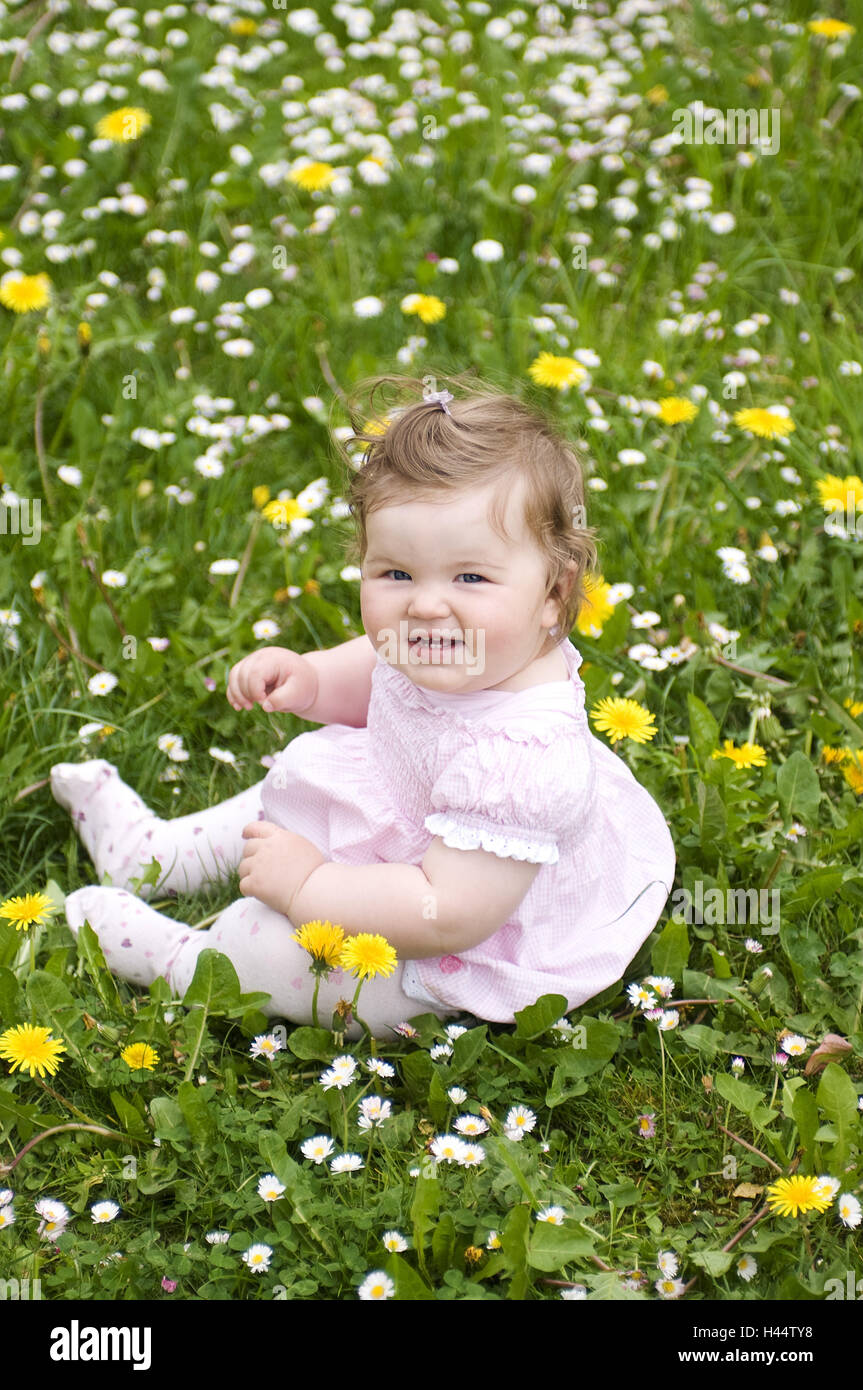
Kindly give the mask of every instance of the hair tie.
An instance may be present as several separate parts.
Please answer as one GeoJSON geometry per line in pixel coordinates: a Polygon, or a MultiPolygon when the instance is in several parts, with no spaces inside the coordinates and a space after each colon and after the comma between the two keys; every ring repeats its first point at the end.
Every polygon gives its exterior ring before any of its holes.
{"type": "Polygon", "coordinates": [[[447,403],[454,399],[453,394],[445,390],[439,391],[433,391],[427,388],[423,393],[423,398],[424,402],[432,404],[439,404],[444,412],[452,418],[452,414],[447,403]]]}

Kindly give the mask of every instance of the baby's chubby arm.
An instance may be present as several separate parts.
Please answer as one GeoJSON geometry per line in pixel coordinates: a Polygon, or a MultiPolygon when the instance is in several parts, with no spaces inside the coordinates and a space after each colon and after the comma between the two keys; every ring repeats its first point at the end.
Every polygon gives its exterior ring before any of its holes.
{"type": "Polygon", "coordinates": [[[323,724],[338,723],[354,727],[365,727],[371,690],[371,678],[377,659],[375,649],[367,636],[361,636],[333,648],[301,655],[286,648],[266,647],[253,652],[234,666],[229,675],[227,697],[234,709],[251,709],[256,702],[266,711],[292,712],[309,721],[323,724]]]}
{"type": "Polygon", "coordinates": [[[386,864],[354,866],[325,862],[307,874],[283,909],[295,924],[322,918],[340,924],[349,935],[368,932],[384,934],[402,959],[421,959],[457,953],[477,945],[495,933],[510,917],[531,886],[540,865],[494,855],[481,849],[469,851],[447,847],[439,836],[434,838],[420,865],[386,864]]]}

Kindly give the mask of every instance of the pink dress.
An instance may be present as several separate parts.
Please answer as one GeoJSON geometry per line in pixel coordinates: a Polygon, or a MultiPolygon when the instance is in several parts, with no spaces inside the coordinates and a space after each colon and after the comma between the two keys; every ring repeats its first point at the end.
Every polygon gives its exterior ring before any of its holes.
{"type": "Polygon", "coordinates": [[[366,728],[331,725],[298,736],[276,758],[261,790],[264,818],[309,838],[331,861],[358,865],[379,862],[421,863],[434,835],[449,846],[509,856],[543,866],[513,916],[487,940],[458,954],[406,962],[403,989],[419,1000],[435,1000],[491,1021],[513,1022],[513,1014],[546,993],[560,993],[572,1009],[617,981],[656,923],[672,887],[676,854],[660,808],[618,755],[591,733],[584,708],[584,685],[577,673],[582,659],[568,638],[559,645],[570,678],[514,692],[489,690],[458,694],[429,693],[379,657],[374,673],[366,728]]]}

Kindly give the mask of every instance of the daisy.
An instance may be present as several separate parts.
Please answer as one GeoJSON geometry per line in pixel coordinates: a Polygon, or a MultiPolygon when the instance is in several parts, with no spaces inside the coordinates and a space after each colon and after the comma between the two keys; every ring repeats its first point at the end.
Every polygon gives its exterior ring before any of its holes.
{"type": "Polygon", "coordinates": [[[230,1237],[230,1233],[226,1231],[215,1230],[206,1233],[205,1239],[208,1244],[213,1245],[226,1244],[230,1237]]]}
{"type": "Polygon", "coordinates": [[[745,1255],[737,1261],[736,1267],[739,1277],[748,1282],[752,1280],[757,1272],[757,1262],[753,1256],[749,1255],[745,1255]]]}
{"type": "Polygon", "coordinates": [[[14,1192],[10,1189],[2,1189],[0,1192],[0,1210],[13,1201],[14,1197],[14,1192]]]}
{"type": "Polygon", "coordinates": [[[393,1066],[376,1057],[366,1059],[365,1064],[367,1070],[383,1079],[391,1079],[395,1074],[395,1070],[393,1066]]]}
{"type": "Polygon", "coordinates": [[[485,1158],[485,1151],[480,1145],[464,1143],[457,1159],[459,1166],[468,1167],[477,1166],[483,1162],[485,1158]]]}
{"type": "Polygon", "coordinates": [[[488,1131],[489,1127],[486,1121],[479,1117],[472,1115],[464,1115],[457,1118],[454,1123],[454,1128],[462,1135],[475,1136],[480,1135],[488,1131]]]}
{"type": "Polygon", "coordinates": [[[586,1286],[577,1284],[565,1289],[561,1290],[561,1298],[567,1301],[584,1301],[587,1297],[587,1293],[586,1286]]]}
{"type": "Polygon", "coordinates": [[[504,1119],[504,1133],[508,1138],[520,1140],[524,1135],[531,1132],[536,1124],[536,1114],[530,1109],[522,1104],[511,1108],[504,1119]]]}
{"type": "Polygon", "coordinates": [[[646,743],[656,735],[655,716],[637,701],[620,697],[605,697],[596,704],[590,712],[590,716],[599,732],[607,733],[612,744],[627,738],[638,744],[646,743]]]}
{"type": "Polygon", "coordinates": [[[252,1273],[263,1273],[268,1271],[273,1252],[272,1248],[265,1244],[254,1244],[243,1253],[242,1258],[252,1273]]]}
{"type": "Polygon", "coordinates": [[[40,1199],[35,1204],[35,1210],[42,1219],[38,1229],[38,1235],[45,1240],[61,1235],[64,1231],[71,1214],[69,1210],[63,1203],[49,1199],[40,1199]]]}
{"type": "Polygon", "coordinates": [[[676,1279],[658,1279],[653,1286],[663,1299],[674,1299],[678,1297],[683,1293],[685,1286],[682,1280],[676,1279]]]}
{"type": "Polygon", "coordinates": [[[330,1164],[330,1169],[332,1173],[354,1172],[364,1167],[362,1158],[356,1154],[343,1154],[333,1159],[330,1164]]]}
{"type": "Polygon", "coordinates": [[[863,1217],[861,1210],[861,1204],[857,1197],[852,1194],[843,1193],[839,1196],[837,1206],[838,1217],[846,1227],[853,1229],[859,1226],[863,1217]]]}
{"type": "Polygon", "coordinates": [[[662,1251],[657,1257],[657,1266],[662,1273],[668,1278],[673,1278],[677,1275],[679,1267],[678,1257],[673,1251],[662,1251]]]}
{"type": "Polygon", "coordinates": [[[88,680],[87,687],[91,694],[98,695],[106,695],[116,687],[118,683],[118,677],[108,672],[99,672],[88,680]]]}
{"type": "Polygon", "coordinates": [[[755,954],[763,953],[763,945],[757,939],[751,938],[746,938],[744,942],[745,949],[750,953],[755,954]]]}
{"type": "Polygon", "coordinates": [[[372,1127],[380,1127],[391,1115],[391,1101],[382,1099],[377,1096],[369,1096],[360,1101],[359,1109],[361,1113],[358,1122],[360,1130],[366,1130],[372,1127]]]}
{"type": "Polygon", "coordinates": [[[537,1214],[535,1219],[539,1222],[546,1222],[553,1225],[562,1225],[566,1215],[565,1209],[559,1206],[553,1205],[542,1208],[537,1214]]]}
{"type": "Polygon", "coordinates": [[[257,1035],[250,1046],[250,1056],[255,1057],[264,1057],[271,1061],[276,1053],[285,1047],[285,1043],[274,1034],[257,1035]]]}
{"type": "Polygon", "coordinates": [[[667,1010],[662,1012],[660,1019],[658,1021],[658,1027],[660,1031],[669,1031],[674,1029],[678,1026],[679,1020],[679,1013],[675,1010],[667,1010]]]}
{"type": "Polygon", "coordinates": [[[11,1204],[7,1204],[0,1207],[0,1229],[11,1226],[15,1223],[16,1218],[14,1210],[11,1204]]]}
{"type": "Polygon", "coordinates": [[[271,1174],[267,1174],[260,1179],[257,1185],[257,1190],[258,1194],[264,1201],[271,1202],[278,1201],[285,1191],[285,1185],[281,1183],[275,1175],[271,1174]]]}
{"type": "Polygon", "coordinates": [[[456,1024],[450,1024],[445,1028],[446,1035],[449,1041],[454,1041],[460,1036],[468,1031],[466,1027],[456,1024]]]}
{"type": "Polygon", "coordinates": [[[638,1132],[640,1137],[649,1138],[655,1136],[655,1112],[650,1112],[639,1115],[637,1120],[638,1132]]]}
{"type": "Polygon", "coordinates": [[[436,1136],[432,1141],[430,1147],[431,1154],[437,1161],[458,1162],[465,1145],[461,1139],[453,1135],[436,1136]]]}
{"type": "Polygon", "coordinates": [[[158,1053],[145,1042],[129,1044],[121,1053],[121,1059],[133,1070],[153,1069],[160,1059],[158,1053]]]}
{"type": "Polygon", "coordinates": [[[391,1278],[382,1271],[374,1271],[368,1275],[358,1289],[358,1298],[363,1301],[381,1301],[395,1297],[395,1286],[391,1278]]]}
{"type": "Polygon", "coordinates": [[[732,1058],[731,1065],[731,1070],[737,1075],[742,1074],[745,1069],[745,1063],[742,1057],[736,1056],[732,1058]]]}
{"type": "Polygon", "coordinates": [[[453,1055],[453,1049],[449,1044],[441,1043],[432,1047],[429,1054],[432,1060],[439,1060],[442,1058],[447,1058],[453,1055]]]}
{"type": "Polygon", "coordinates": [[[475,243],[472,248],[472,253],[478,260],[489,263],[500,261],[504,255],[504,247],[499,241],[492,239],[484,239],[475,243]]]}
{"type": "Polygon", "coordinates": [[[385,1231],[382,1237],[382,1242],[384,1246],[389,1252],[400,1253],[408,1249],[408,1243],[404,1236],[396,1230],[385,1231]]]}
{"type": "Polygon", "coordinates": [[[368,933],[359,933],[348,938],[343,947],[339,963],[342,970],[354,973],[356,977],[363,980],[381,975],[387,978],[393,974],[397,960],[396,952],[383,935],[368,933]]]}
{"type": "Polygon", "coordinates": [[[841,1185],[839,1180],[828,1175],[821,1175],[817,1181],[818,1193],[832,1200],[839,1191],[841,1185]]]}
{"type": "Polygon", "coordinates": [[[383,311],[384,305],[382,300],[375,296],[366,296],[353,302],[353,312],[359,318],[370,318],[379,316],[383,311]]]}
{"type": "Polygon", "coordinates": [[[31,1078],[36,1076],[55,1075],[60,1064],[61,1054],[68,1051],[63,1043],[52,1038],[50,1029],[26,1024],[22,1024],[8,1029],[0,1035],[0,1057],[12,1064],[10,1070],[14,1073],[17,1069],[28,1070],[31,1078]]]}
{"type": "Polygon", "coordinates": [[[467,1098],[467,1093],[462,1087],[454,1086],[448,1089],[447,1094],[454,1105],[461,1105],[467,1098]]]}
{"type": "Polygon", "coordinates": [[[537,385],[554,388],[562,392],[579,383],[588,375],[586,369],[572,357],[556,356],[549,352],[545,351],[540,353],[528,368],[528,374],[537,385]]]}
{"type": "Polygon", "coordinates": [[[486,1249],[490,1251],[501,1249],[501,1241],[497,1231],[489,1231],[486,1241],[486,1249]]]}
{"type": "Polygon", "coordinates": [[[670,998],[674,991],[674,980],[670,977],[647,976],[644,983],[656,992],[661,998],[670,998]]]}
{"type": "Polygon", "coordinates": [[[805,1052],[809,1045],[806,1039],[798,1035],[786,1035],[782,1040],[782,1047],[784,1052],[790,1056],[800,1056],[805,1052]]]}
{"type": "Polygon", "coordinates": [[[112,1221],[119,1215],[120,1207],[115,1203],[111,1201],[102,1201],[91,1206],[91,1216],[94,1223],[106,1223],[112,1221]]]}
{"type": "Polygon", "coordinates": [[[31,925],[42,925],[47,915],[57,910],[52,900],[41,893],[10,898],[0,905],[0,917],[14,923],[16,930],[28,930],[31,925]]]}
{"type": "Polygon", "coordinates": [[[812,1176],[797,1176],[779,1179],[767,1188],[767,1202],[774,1210],[774,1214],[796,1217],[799,1213],[806,1213],[810,1211],[823,1212],[829,1207],[833,1197],[825,1194],[820,1179],[812,1176]]]}
{"type": "Polygon", "coordinates": [[[654,1007],[656,1003],[655,997],[644,986],[637,983],[631,983],[627,989],[627,994],[629,1001],[633,1007],[638,1007],[645,1009],[654,1007]]]}

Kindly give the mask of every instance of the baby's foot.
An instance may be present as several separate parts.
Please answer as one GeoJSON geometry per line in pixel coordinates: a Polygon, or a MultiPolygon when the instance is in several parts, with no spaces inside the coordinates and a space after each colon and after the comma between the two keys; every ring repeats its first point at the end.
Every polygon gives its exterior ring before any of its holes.
{"type": "Polygon", "coordinates": [[[197,932],[155,911],[126,890],[104,886],[87,886],[66,896],[65,911],[68,925],[75,936],[85,919],[96,934],[111,973],[136,984],[149,986],[158,976],[167,974],[177,953],[197,932]]]}
{"type": "Polygon", "coordinates": [[[70,812],[77,831],[95,866],[99,877],[107,873],[115,884],[126,885],[141,867],[134,851],[145,832],[146,824],[156,818],[131,788],[122,781],[115,766],[104,760],[95,759],[79,763],[59,763],[52,767],[50,776],[52,793],[56,801],[70,812]]]}

